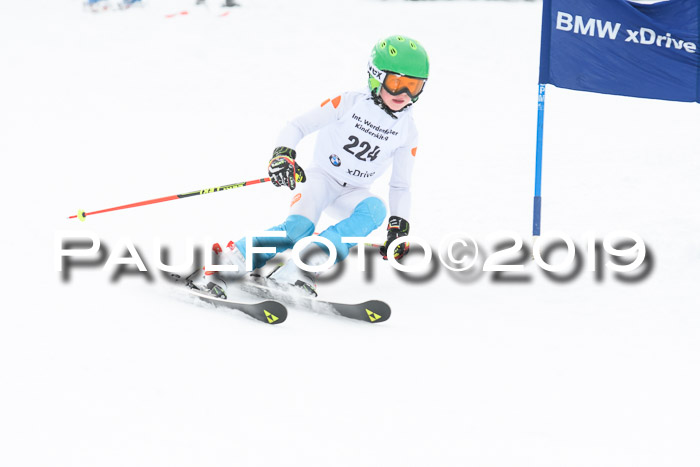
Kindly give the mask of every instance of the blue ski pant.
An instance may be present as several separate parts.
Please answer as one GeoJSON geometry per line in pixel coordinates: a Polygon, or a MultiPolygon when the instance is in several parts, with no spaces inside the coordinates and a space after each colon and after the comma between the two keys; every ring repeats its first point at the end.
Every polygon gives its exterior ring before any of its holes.
{"type": "MultiPolygon", "coordinates": [[[[352,187],[340,183],[320,169],[311,167],[307,172],[307,183],[297,184],[298,192],[293,195],[289,215],[283,223],[267,230],[274,231],[284,231],[286,235],[278,238],[266,237],[252,238],[252,245],[256,247],[274,247],[277,253],[255,253],[253,259],[253,269],[260,268],[277,254],[292,247],[301,239],[314,234],[315,228],[322,213],[326,211],[341,221],[327,228],[319,234],[332,242],[337,252],[336,262],[345,260],[354,244],[340,242],[342,237],[364,237],[383,224],[387,211],[383,201],[369,192],[366,188],[352,187]]],[[[236,241],[237,248],[246,256],[246,238],[236,241]]],[[[319,244],[323,249],[327,249],[323,244],[319,244]]]]}

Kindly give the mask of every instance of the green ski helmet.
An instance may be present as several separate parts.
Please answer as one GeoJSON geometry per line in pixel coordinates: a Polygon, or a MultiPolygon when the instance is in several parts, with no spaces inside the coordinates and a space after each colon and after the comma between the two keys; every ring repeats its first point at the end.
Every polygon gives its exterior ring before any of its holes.
{"type": "MultiPolygon", "coordinates": [[[[414,78],[427,80],[429,73],[429,61],[427,53],[419,42],[407,36],[395,35],[379,41],[372,50],[368,66],[368,84],[372,94],[377,94],[384,83],[387,72],[414,78]]],[[[409,91],[413,102],[418,101],[418,96],[422,91],[422,87],[415,95],[409,91]]]]}

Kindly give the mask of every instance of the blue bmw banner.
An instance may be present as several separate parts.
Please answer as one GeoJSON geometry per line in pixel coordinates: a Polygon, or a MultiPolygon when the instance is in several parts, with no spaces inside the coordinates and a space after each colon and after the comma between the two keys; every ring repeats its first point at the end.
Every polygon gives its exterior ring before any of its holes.
{"type": "Polygon", "coordinates": [[[561,88],[635,97],[700,103],[700,0],[670,0],[652,4],[642,4],[626,0],[544,0],[540,60],[540,85],[549,83],[561,88]]]}

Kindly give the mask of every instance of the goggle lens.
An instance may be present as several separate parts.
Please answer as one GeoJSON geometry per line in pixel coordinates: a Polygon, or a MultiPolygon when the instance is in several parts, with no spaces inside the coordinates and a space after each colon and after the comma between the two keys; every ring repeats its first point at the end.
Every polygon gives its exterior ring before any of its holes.
{"type": "Polygon", "coordinates": [[[387,73],[382,86],[392,95],[397,95],[404,92],[408,93],[410,97],[414,98],[418,96],[422,91],[425,83],[425,79],[415,78],[391,73],[387,73]]]}

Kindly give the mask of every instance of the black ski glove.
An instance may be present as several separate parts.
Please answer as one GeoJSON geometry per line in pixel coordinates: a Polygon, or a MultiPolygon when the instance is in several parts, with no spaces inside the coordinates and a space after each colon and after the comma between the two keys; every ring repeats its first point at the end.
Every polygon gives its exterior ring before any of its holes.
{"type": "MultiPolygon", "coordinates": [[[[404,219],[397,216],[390,216],[387,228],[387,241],[379,249],[380,253],[385,260],[387,260],[387,247],[397,238],[409,235],[409,223],[404,219]]],[[[394,258],[398,260],[407,254],[409,250],[409,243],[405,242],[398,245],[394,250],[393,254],[394,258]]]]}
{"type": "Polygon", "coordinates": [[[296,155],[296,150],[282,146],[274,149],[273,154],[268,166],[268,173],[271,181],[276,187],[286,186],[293,190],[296,188],[296,182],[302,183],[306,181],[306,177],[304,171],[295,161],[296,155]]]}

